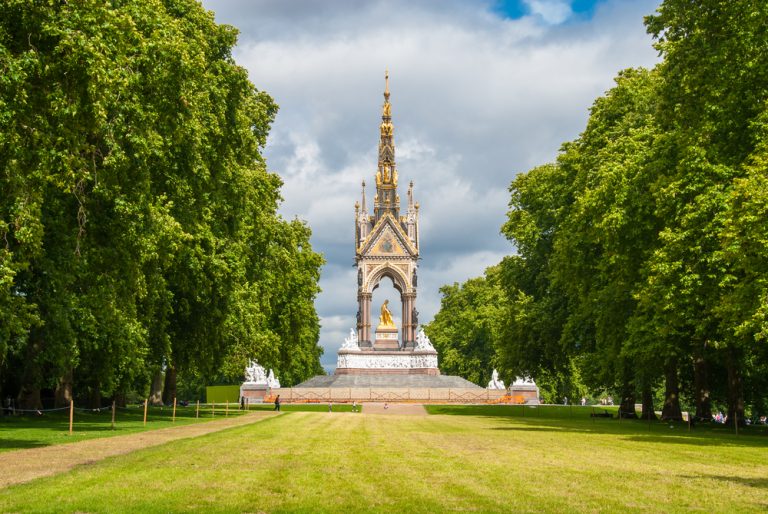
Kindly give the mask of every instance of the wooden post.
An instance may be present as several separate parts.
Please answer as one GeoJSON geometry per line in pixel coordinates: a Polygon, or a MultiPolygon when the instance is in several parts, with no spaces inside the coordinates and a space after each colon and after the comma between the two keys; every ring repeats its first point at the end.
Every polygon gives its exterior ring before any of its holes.
{"type": "Polygon", "coordinates": [[[196,419],[199,418],[199,408],[200,402],[198,398],[197,402],[196,411],[196,419]]]}
{"type": "Polygon", "coordinates": [[[112,412],[111,427],[113,431],[115,428],[115,417],[116,407],[116,403],[113,399],[112,406],[112,412]]]}
{"type": "Polygon", "coordinates": [[[212,405],[212,417],[215,417],[215,402],[212,402],[211,407],[212,405]]]}
{"type": "Polygon", "coordinates": [[[173,402],[173,408],[172,419],[172,423],[175,423],[177,401],[176,397],[174,397],[173,402]]]}
{"type": "Polygon", "coordinates": [[[70,406],[69,427],[69,434],[72,435],[73,433],[73,423],[74,407],[74,403],[72,398],[70,401],[70,406]]]}
{"type": "Polygon", "coordinates": [[[146,425],[147,419],[147,415],[148,399],[145,399],[144,406],[144,416],[143,423],[145,427],[146,425]]]}
{"type": "Polygon", "coordinates": [[[228,408],[229,402],[227,399],[225,409],[225,417],[228,417],[228,408]]]}

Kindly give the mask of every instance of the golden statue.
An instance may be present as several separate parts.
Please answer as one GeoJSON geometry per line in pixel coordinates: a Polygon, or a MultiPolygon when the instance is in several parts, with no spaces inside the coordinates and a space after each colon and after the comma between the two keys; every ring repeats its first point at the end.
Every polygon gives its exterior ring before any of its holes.
{"type": "Polygon", "coordinates": [[[388,308],[388,300],[385,300],[381,308],[381,312],[379,322],[379,327],[390,328],[395,328],[395,326],[391,313],[388,308]]]}
{"type": "Polygon", "coordinates": [[[383,182],[387,184],[390,180],[390,169],[389,165],[385,164],[384,163],[383,170],[383,182]]]}

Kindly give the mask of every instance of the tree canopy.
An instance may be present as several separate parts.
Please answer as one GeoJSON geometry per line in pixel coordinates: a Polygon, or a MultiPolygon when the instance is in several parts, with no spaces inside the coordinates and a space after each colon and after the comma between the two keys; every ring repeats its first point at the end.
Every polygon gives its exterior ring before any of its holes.
{"type": "MultiPolygon", "coordinates": [[[[698,416],[709,417],[714,403],[727,406],[730,419],[743,419],[747,408],[765,413],[768,318],[768,240],[766,172],[768,77],[767,4],[747,0],[690,2],[683,0],[666,0],[645,23],[663,60],[654,70],[630,69],[618,73],[615,86],[593,104],[585,131],[574,141],[564,144],[556,161],[517,176],[512,183],[509,217],[502,230],[518,250],[499,265],[504,298],[496,325],[500,327],[494,358],[507,378],[528,374],[552,382],[564,393],[581,381],[593,391],[612,391],[622,397],[622,409],[631,415],[637,397],[642,399],[644,416],[653,416],[655,396],[663,402],[663,418],[680,418],[681,402],[695,406],[698,416]]],[[[474,347],[462,358],[473,362],[474,347]]]]}
{"type": "Polygon", "coordinates": [[[278,107],[267,94],[256,89],[230,55],[238,34],[233,27],[215,24],[212,14],[191,0],[80,2],[34,2],[10,0],[0,4],[0,288],[0,386],[18,392],[22,403],[39,406],[41,388],[56,388],[64,397],[74,391],[96,397],[146,389],[155,370],[167,369],[171,390],[177,372],[205,378],[239,376],[249,356],[274,369],[288,385],[320,371],[318,341],[319,321],[313,305],[323,258],[311,249],[309,228],[299,220],[287,221],[277,215],[282,180],[268,171],[261,153],[278,107]]]}

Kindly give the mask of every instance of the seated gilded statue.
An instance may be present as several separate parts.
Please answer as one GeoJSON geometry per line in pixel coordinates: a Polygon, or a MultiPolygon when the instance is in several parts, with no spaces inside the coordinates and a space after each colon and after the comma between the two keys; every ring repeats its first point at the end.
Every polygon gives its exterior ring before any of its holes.
{"type": "Polygon", "coordinates": [[[388,301],[386,299],[382,305],[378,328],[395,328],[394,320],[393,319],[391,313],[388,308],[388,301]]]}

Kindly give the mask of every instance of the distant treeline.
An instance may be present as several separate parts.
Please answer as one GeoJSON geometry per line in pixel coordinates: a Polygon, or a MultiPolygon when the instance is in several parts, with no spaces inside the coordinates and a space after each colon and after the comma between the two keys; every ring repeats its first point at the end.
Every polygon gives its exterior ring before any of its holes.
{"type": "Polygon", "coordinates": [[[176,379],[190,383],[239,379],[250,357],[275,370],[283,384],[291,385],[323,370],[319,363],[319,320],[314,308],[322,257],[311,249],[309,228],[299,220],[287,221],[277,215],[282,180],[267,170],[261,153],[278,106],[250,83],[246,71],[234,63],[231,53],[238,34],[233,27],[215,24],[213,16],[193,0],[134,0],[98,2],[37,2],[5,0],[0,7],[0,395],[17,397],[21,406],[38,407],[46,389],[62,404],[73,395],[98,403],[101,398],[152,393],[156,402],[176,396],[176,379]]]}
{"type": "Polygon", "coordinates": [[[509,217],[502,231],[518,249],[482,277],[443,288],[442,309],[426,331],[442,354],[442,369],[484,382],[495,365],[506,379],[528,374],[539,381],[550,400],[611,393],[622,398],[623,411],[634,412],[633,403],[643,403],[643,416],[653,416],[654,399],[666,418],[680,418],[681,403],[708,419],[714,406],[727,406],[729,420],[767,411],[768,389],[768,78],[768,3],[748,0],[666,0],[645,22],[663,61],[653,69],[629,69],[619,73],[615,87],[594,102],[586,129],[575,141],[564,144],[557,161],[518,175],[512,183],[509,217]]]}

